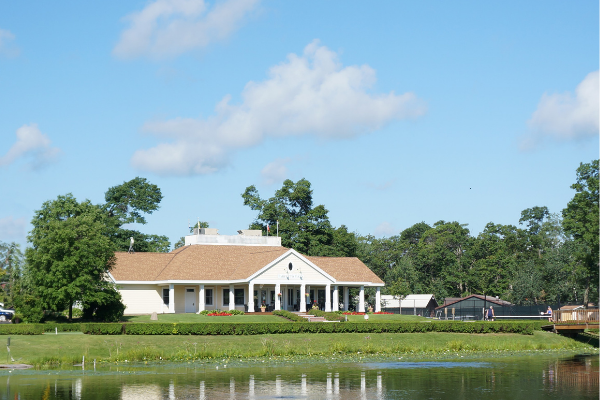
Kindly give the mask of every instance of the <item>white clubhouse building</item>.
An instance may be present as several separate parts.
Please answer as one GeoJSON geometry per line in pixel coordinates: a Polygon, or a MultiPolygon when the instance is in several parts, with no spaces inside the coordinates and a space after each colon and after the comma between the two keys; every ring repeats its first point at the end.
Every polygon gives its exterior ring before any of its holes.
{"type": "Polygon", "coordinates": [[[356,257],[310,257],[281,246],[281,237],[263,236],[261,231],[243,230],[237,235],[218,235],[218,229],[195,229],[195,234],[186,236],[184,246],[167,253],[116,253],[116,263],[109,275],[121,293],[126,315],[158,313],[198,313],[205,310],[231,310],[236,309],[248,312],[259,312],[262,305],[269,311],[275,310],[306,311],[315,304],[325,311],[347,310],[349,305],[349,288],[359,288],[358,311],[365,311],[364,289],[371,286],[376,288],[375,311],[380,311],[380,289],[385,283],[356,257]]]}

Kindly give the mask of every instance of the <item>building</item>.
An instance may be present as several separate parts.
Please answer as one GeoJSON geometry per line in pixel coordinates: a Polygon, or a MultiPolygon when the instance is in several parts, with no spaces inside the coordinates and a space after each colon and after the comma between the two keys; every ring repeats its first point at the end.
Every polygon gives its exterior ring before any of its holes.
{"type": "Polygon", "coordinates": [[[435,309],[435,316],[442,319],[448,319],[479,320],[484,318],[484,309],[488,309],[491,305],[494,308],[496,316],[505,316],[504,309],[510,309],[511,303],[495,297],[480,295],[471,295],[463,298],[446,298],[444,305],[440,306],[435,309]]]}
{"type": "Polygon", "coordinates": [[[198,313],[204,310],[223,309],[256,312],[263,306],[269,310],[305,311],[314,304],[327,311],[347,310],[349,305],[349,288],[359,288],[358,311],[365,311],[364,287],[376,287],[376,312],[380,309],[380,289],[385,283],[356,257],[310,257],[281,246],[281,237],[263,236],[261,231],[242,230],[238,235],[219,235],[217,229],[196,229],[193,235],[186,236],[184,246],[167,253],[116,253],[116,263],[109,275],[121,294],[126,315],[156,313],[198,313]]]}
{"type": "Polygon", "coordinates": [[[433,317],[435,314],[435,308],[439,306],[433,294],[410,294],[400,300],[391,295],[382,295],[382,308],[386,311],[409,315],[419,315],[429,317],[433,317]]]}

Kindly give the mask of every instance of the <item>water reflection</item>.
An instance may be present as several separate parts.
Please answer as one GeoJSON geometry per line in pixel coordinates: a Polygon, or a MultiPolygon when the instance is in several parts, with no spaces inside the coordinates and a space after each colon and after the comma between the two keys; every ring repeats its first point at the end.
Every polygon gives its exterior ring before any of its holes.
{"type": "Polygon", "coordinates": [[[598,398],[598,356],[581,356],[561,359],[541,356],[494,360],[483,362],[412,362],[298,365],[250,366],[217,369],[215,365],[194,365],[178,366],[170,364],[151,367],[140,365],[99,368],[95,371],[0,371],[0,399],[27,399],[32,398],[55,399],[161,399],[249,399],[253,400],[277,398],[302,399],[460,399],[483,398],[490,400],[508,398],[537,398],[576,399],[598,398]]]}

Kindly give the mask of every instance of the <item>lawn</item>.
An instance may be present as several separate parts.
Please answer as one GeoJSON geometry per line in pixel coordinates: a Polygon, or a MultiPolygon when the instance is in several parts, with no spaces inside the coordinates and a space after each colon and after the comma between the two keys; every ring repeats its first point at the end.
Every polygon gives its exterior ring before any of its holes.
{"type": "MultiPolygon", "coordinates": [[[[240,359],[268,357],[292,357],[331,356],[347,358],[370,354],[387,356],[407,354],[428,356],[446,354],[470,354],[474,352],[506,352],[530,350],[542,350],[579,349],[597,352],[593,347],[559,335],[536,331],[534,335],[502,334],[420,333],[391,334],[387,333],[371,334],[350,333],[338,334],[296,334],[237,336],[172,336],[86,335],[79,333],[48,334],[33,336],[12,336],[10,349],[15,362],[39,365],[69,365],[81,361],[83,355],[88,363],[96,359],[100,361],[146,361],[167,360],[174,361],[240,359]]],[[[0,336],[0,342],[6,343],[7,336],[0,336]]]]}
{"type": "MultiPolygon", "coordinates": [[[[405,322],[421,322],[432,321],[432,319],[423,317],[410,315],[390,314],[368,314],[369,318],[369,321],[376,322],[404,321],[405,322]]],[[[360,322],[365,320],[363,315],[347,315],[348,321],[355,322],[360,322]]]]}
{"type": "Polygon", "coordinates": [[[247,323],[279,323],[292,322],[288,320],[274,315],[258,315],[254,314],[250,315],[237,315],[217,317],[211,317],[190,313],[184,314],[158,314],[158,321],[150,321],[150,315],[130,316],[123,317],[122,320],[126,322],[142,322],[147,323],[151,322],[174,323],[221,323],[225,322],[232,323],[238,323],[242,322],[247,323]]]}

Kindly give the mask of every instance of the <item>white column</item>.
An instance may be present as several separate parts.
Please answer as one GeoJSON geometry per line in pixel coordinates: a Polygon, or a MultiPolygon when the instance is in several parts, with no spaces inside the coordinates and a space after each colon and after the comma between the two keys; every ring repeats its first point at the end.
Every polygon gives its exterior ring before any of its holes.
{"type": "Polygon", "coordinates": [[[348,286],[344,286],[344,300],[343,309],[344,311],[348,311],[349,305],[349,288],[348,286]]]}
{"type": "Polygon", "coordinates": [[[280,283],[276,283],[275,288],[275,310],[281,310],[281,298],[279,295],[280,292],[281,294],[281,288],[280,283]]]}
{"type": "Polygon", "coordinates": [[[174,284],[169,284],[169,313],[175,313],[175,295],[174,284]]]}
{"type": "Polygon", "coordinates": [[[364,286],[360,286],[359,303],[359,308],[358,312],[365,312],[364,292],[364,286]]]}
{"type": "Polygon", "coordinates": [[[327,284],[325,289],[326,293],[325,302],[325,312],[331,312],[331,285],[329,284],[327,284]]]}
{"type": "Polygon", "coordinates": [[[231,283],[229,286],[229,310],[234,310],[235,308],[234,288],[234,287],[233,283],[232,285],[231,283]]]}
{"type": "Polygon", "coordinates": [[[199,307],[198,313],[199,313],[205,310],[205,291],[204,286],[205,285],[201,284],[199,286],[199,297],[198,301],[199,307]]]}
{"type": "Polygon", "coordinates": [[[248,312],[255,312],[254,307],[254,284],[253,282],[249,282],[249,286],[248,301],[248,312]]]}
{"type": "Polygon", "coordinates": [[[301,285],[300,295],[301,297],[300,299],[299,312],[306,312],[306,286],[303,282],[301,285]]]}
{"type": "Polygon", "coordinates": [[[338,311],[339,309],[339,296],[338,285],[334,285],[333,298],[333,306],[332,311],[338,311]]]}
{"type": "Polygon", "coordinates": [[[380,287],[376,287],[376,299],[375,312],[380,312],[381,310],[381,298],[380,287]]]}

